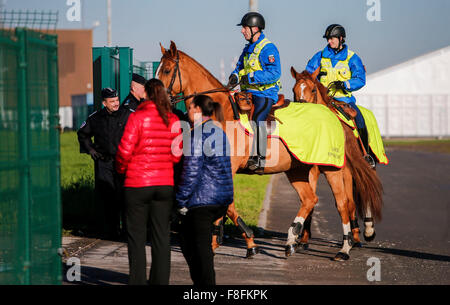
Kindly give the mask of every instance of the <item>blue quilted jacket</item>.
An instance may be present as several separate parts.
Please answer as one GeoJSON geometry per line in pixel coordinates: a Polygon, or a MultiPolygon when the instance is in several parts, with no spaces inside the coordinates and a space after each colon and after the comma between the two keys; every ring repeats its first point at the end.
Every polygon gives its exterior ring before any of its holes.
{"type": "Polygon", "coordinates": [[[182,173],[176,194],[176,198],[179,208],[185,207],[190,208],[211,205],[228,205],[233,202],[233,185],[231,165],[229,150],[229,144],[226,136],[222,129],[214,124],[212,120],[207,121],[195,127],[190,134],[190,139],[183,139],[184,150],[185,154],[182,173]]]}

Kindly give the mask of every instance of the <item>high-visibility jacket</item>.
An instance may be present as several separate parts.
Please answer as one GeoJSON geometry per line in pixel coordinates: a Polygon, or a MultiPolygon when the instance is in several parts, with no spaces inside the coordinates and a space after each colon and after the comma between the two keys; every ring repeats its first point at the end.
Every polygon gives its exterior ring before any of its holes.
{"type": "MultiPolygon", "coordinates": [[[[313,73],[316,69],[320,67],[319,81],[325,86],[327,86],[334,81],[343,81],[348,92],[346,93],[341,90],[336,91],[334,97],[338,100],[346,102],[357,102],[351,92],[358,90],[364,86],[366,81],[365,70],[361,60],[357,54],[347,48],[345,44],[343,49],[337,53],[327,45],[323,50],[316,53],[308,63],[306,69],[309,73],[313,73]]],[[[334,94],[334,87],[330,92],[334,94]]]]}
{"type": "Polygon", "coordinates": [[[275,45],[268,40],[262,32],[256,43],[247,44],[244,49],[236,65],[236,67],[232,74],[236,74],[240,79],[243,75],[248,75],[249,85],[242,85],[241,89],[251,92],[254,96],[270,97],[275,103],[278,99],[278,93],[281,87],[280,76],[281,78],[281,67],[279,53],[275,45]]]}

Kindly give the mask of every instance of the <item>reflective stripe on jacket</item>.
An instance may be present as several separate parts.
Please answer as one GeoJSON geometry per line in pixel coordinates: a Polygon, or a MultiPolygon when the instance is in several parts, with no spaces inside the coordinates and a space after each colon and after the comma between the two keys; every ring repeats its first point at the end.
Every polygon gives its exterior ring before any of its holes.
{"type": "Polygon", "coordinates": [[[346,94],[340,90],[336,93],[335,98],[347,102],[354,102],[356,101],[351,92],[359,89],[364,86],[366,81],[365,70],[361,60],[357,54],[349,50],[346,44],[341,51],[335,53],[328,45],[321,51],[317,52],[307,64],[306,69],[309,73],[313,73],[317,68],[321,67],[320,82],[326,86],[333,81],[344,81],[348,93],[346,94]]]}
{"type": "Polygon", "coordinates": [[[243,85],[240,89],[248,91],[257,96],[266,97],[270,98],[276,102],[278,99],[278,92],[281,87],[280,76],[281,78],[281,67],[279,53],[275,45],[265,38],[264,33],[261,33],[260,37],[255,43],[247,44],[244,49],[238,61],[235,70],[231,73],[236,75],[240,78],[244,75],[248,75],[249,82],[248,86],[243,85]]]}

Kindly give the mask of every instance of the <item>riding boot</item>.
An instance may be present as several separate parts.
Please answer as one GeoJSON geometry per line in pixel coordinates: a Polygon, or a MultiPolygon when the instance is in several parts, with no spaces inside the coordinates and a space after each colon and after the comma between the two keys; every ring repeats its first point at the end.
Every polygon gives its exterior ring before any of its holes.
{"type": "Polygon", "coordinates": [[[366,152],[366,154],[364,157],[364,158],[371,168],[375,168],[376,164],[373,158],[370,154],[370,148],[368,142],[368,132],[366,127],[362,128],[359,128],[357,129],[361,139],[361,141],[363,145],[366,152]]]}
{"type": "Polygon", "coordinates": [[[249,169],[256,172],[258,174],[262,174],[264,170],[265,163],[265,159],[267,143],[267,132],[265,122],[259,122],[256,127],[256,132],[255,136],[253,140],[253,151],[255,151],[255,143],[256,145],[256,149],[257,155],[253,156],[250,156],[247,164],[249,169]]]}

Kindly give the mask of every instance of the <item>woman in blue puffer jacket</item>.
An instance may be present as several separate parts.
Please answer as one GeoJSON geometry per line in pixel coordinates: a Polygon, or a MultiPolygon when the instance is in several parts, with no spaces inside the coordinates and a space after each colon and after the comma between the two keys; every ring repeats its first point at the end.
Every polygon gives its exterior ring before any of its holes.
{"type": "Polygon", "coordinates": [[[190,139],[183,139],[185,155],[182,174],[176,195],[179,211],[183,216],[181,231],[181,246],[183,254],[189,266],[190,272],[194,285],[215,285],[215,276],[213,254],[211,246],[213,229],[213,221],[225,215],[229,204],[233,203],[233,183],[228,140],[219,122],[210,119],[213,114],[218,121],[223,121],[221,105],[205,95],[198,95],[191,103],[188,110],[189,119],[193,125],[190,135],[190,139]]]}

